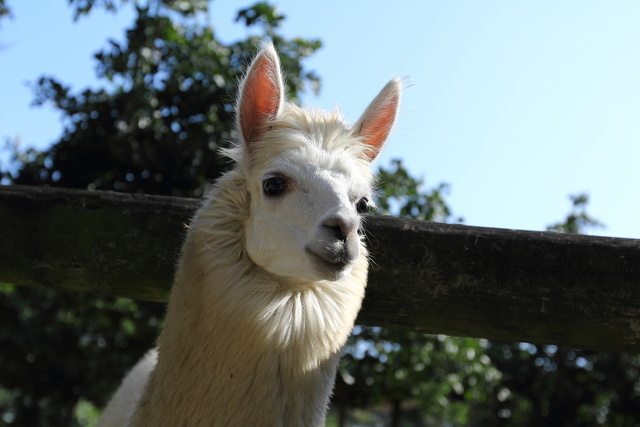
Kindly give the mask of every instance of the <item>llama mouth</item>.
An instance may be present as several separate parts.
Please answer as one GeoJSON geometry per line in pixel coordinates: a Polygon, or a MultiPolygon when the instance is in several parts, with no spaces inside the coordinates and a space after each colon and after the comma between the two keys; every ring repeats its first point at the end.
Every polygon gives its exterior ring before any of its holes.
{"type": "Polygon", "coordinates": [[[336,277],[346,269],[347,269],[353,260],[346,251],[341,251],[329,254],[330,256],[324,256],[308,248],[305,248],[306,253],[310,256],[312,263],[316,269],[332,277],[336,277]]]}

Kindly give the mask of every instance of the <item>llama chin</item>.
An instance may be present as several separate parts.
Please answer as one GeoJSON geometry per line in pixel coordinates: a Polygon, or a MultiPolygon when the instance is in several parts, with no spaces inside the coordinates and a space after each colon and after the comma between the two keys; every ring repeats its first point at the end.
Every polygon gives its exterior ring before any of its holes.
{"type": "Polygon", "coordinates": [[[279,60],[273,45],[265,44],[256,56],[240,86],[237,104],[237,126],[241,137],[236,146],[223,152],[237,162],[235,167],[219,179],[196,214],[187,232],[170,297],[165,324],[155,349],[129,373],[103,413],[100,426],[246,425],[257,426],[323,426],[339,359],[364,297],[368,265],[367,250],[361,235],[362,215],[372,205],[373,179],[370,164],[383,147],[396,118],[402,86],[397,78],[387,83],[352,128],[337,114],[304,109],[285,101],[279,60]]]}

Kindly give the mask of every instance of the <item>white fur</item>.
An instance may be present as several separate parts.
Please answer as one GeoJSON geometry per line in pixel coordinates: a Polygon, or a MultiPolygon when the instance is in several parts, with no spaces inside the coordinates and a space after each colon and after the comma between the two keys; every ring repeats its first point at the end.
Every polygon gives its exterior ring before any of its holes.
{"type": "Polygon", "coordinates": [[[362,218],[355,208],[362,198],[372,201],[372,175],[368,165],[381,149],[395,119],[400,95],[400,81],[392,80],[375,99],[352,130],[345,125],[340,115],[309,111],[285,102],[278,58],[272,46],[267,44],[254,60],[241,86],[238,102],[238,128],[243,138],[238,147],[225,151],[238,166],[220,178],[193,220],[184,244],[168,306],[165,326],[159,338],[157,364],[153,365],[153,353],[140,362],[127,377],[104,412],[100,425],[171,426],[323,426],[339,355],[352,328],[365,291],[368,262],[366,249],[359,233],[362,218]],[[280,196],[266,194],[262,183],[275,176],[286,180],[286,189],[280,196]]]}
{"type": "Polygon", "coordinates": [[[157,361],[157,349],[152,349],[146,353],[125,377],[120,387],[112,397],[108,409],[104,411],[99,421],[99,426],[125,426],[129,424],[129,419],[134,412],[138,401],[141,396],[150,373],[153,369],[157,361]]]}

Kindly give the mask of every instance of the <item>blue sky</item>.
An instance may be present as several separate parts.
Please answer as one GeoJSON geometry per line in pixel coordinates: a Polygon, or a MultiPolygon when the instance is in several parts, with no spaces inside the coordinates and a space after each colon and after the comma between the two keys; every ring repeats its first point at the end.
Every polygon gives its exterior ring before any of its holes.
{"type": "MultiPolygon", "coordinates": [[[[406,78],[407,85],[397,126],[378,164],[387,165],[392,158],[402,158],[412,173],[425,179],[428,188],[444,181],[451,185],[447,199],[456,214],[463,216],[468,225],[539,230],[564,218],[570,207],[568,195],[587,191],[590,196],[589,212],[608,226],[592,234],[640,238],[640,16],[640,1],[397,1],[341,1],[307,2],[287,0],[276,2],[287,17],[282,32],[286,35],[321,39],[324,47],[305,64],[323,78],[321,95],[305,94],[303,102],[329,110],[337,104],[350,122],[354,122],[380,88],[395,75],[406,78]]],[[[66,1],[13,0],[14,20],[0,22],[0,69],[0,139],[19,137],[23,144],[44,148],[61,134],[60,118],[50,107],[30,108],[33,94],[27,84],[43,74],[52,75],[80,90],[95,85],[93,53],[104,46],[109,37],[120,40],[133,15],[129,10],[113,15],[98,11],[74,24],[66,1]]],[[[232,22],[237,9],[253,2],[218,2],[213,0],[210,18],[219,38],[227,41],[246,36],[244,27],[232,22]]]]}

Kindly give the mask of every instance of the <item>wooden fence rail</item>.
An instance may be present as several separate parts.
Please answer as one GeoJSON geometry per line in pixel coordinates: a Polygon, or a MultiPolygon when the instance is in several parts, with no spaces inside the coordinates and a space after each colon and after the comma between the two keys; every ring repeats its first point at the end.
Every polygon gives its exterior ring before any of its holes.
{"type": "MultiPolygon", "coordinates": [[[[368,242],[373,258],[366,298],[358,321],[363,324],[453,335],[560,345],[577,348],[640,352],[640,240],[484,228],[373,216],[367,219],[368,242]]],[[[1,186],[0,191],[0,283],[82,291],[152,300],[166,300],[185,227],[200,202],[192,199],[16,186],[1,186]]]]}

